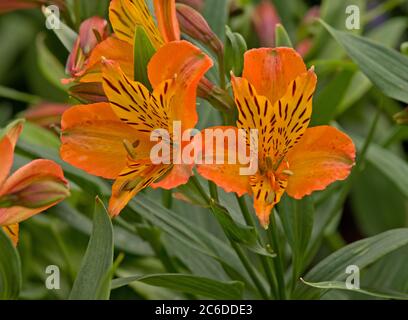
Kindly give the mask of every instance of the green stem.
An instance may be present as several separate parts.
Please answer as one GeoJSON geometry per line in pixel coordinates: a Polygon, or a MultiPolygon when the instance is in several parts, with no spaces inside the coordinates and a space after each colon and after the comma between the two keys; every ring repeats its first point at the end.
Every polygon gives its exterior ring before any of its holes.
{"type": "Polygon", "coordinates": [[[270,226],[268,232],[269,240],[277,256],[273,259],[273,263],[275,268],[277,278],[279,295],[280,299],[286,299],[286,293],[284,276],[283,265],[282,254],[281,252],[277,235],[277,226],[274,211],[271,212],[270,219],[270,226]]]}
{"type": "Polygon", "coordinates": [[[218,189],[217,185],[213,182],[212,181],[208,181],[209,187],[211,198],[213,198],[218,204],[219,202],[218,189]]]}
{"type": "Polygon", "coordinates": [[[39,97],[25,93],[9,88],[2,86],[0,86],[0,97],[6,98],[30,104],[37,104],[43,100],[39,97]]]}
{"type": "Polygon", "coordinates": [[[218,68],[219,74],[220,88],[224,90],[226,89],[225,69],[224,62],[224,54],[222,51],[219,55],[218,53],[218,68]]]}
{"type": "Polygon", "coordinates": [[[267,300],[270,298],[269,297],[260,280],[259,277],[253,268],[247,257],[244,253],[240,246],[236,243],[232,241],[230,241],[231,244],[249,275],[257,288],[263,299],[267,300]]]}
{"type": "Polygon", "coordinates": [[[162,194],[162,200],[163,206],[169,209],[172,207],[173,198],[172,197],[172,192],[171,190],[167,190],[163,189],[162,194]]]}
{"type": "MultiPolygon", "coordinates": [[[[270,284],[271,294],[275,297],[277,297],[277,290],[276,285],[277,281],[274,273],[272,272],[271,259],[263,255],[259,255],[260,259],[266,275],[268,280],[270,284]]],[[[247,225],[253,227],[257,234],[259,240],[263,246],[265,246],[257,231],[254,219],[249,211],[244,197],[239,197],[236,193],[235,195],[242,213],[247,225]]]]}
{"type": "MultiPolygon", "coordinates": [[[[269,299],[268,295],[260,280],[258,275],[253,268],[248,259],[238,244],[230,240],[231,245],[248,273],[251,279],[255,285],[263,299],[269,299]]],[[[194,185],[200,194],[210,207],[211,198],[208,195],[198,180],[196,176],[191,176],[190,180],[194,185]]],[[[226,234],[225,230],[221,224],[221,226],[225,234],[226,234]]]]}

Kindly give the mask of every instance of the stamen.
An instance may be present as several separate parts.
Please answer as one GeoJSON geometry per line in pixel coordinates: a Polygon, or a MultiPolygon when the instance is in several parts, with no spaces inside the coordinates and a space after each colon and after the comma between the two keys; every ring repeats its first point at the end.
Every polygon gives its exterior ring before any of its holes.
{"type": "Polygon", "coordinates": [[[132,159],[136,159],[136,155],[134,151],[134,147],[135,148],[132,143],[131,144],[128,140],[124,139],[123,142],[123,144],[127,152],[132,159]]]}
{"type": "Polygon", "coordinates": [[[284,170],[283,169],[282,174],[289,176],[293,176],[294,173],[290,170],[284,170]]]}

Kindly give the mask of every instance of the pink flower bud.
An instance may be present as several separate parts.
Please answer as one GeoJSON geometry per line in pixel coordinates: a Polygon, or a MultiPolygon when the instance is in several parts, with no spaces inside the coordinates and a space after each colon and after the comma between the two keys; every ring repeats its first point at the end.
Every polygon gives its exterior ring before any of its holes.
{"type": "Polygon", "coordinates": [[[264,0],[256,7],[253,13],[252,19],[256,32],[258,36],[261,47],[275,47],[275,28],[278,23],[280,23],[280,19],[272,3],[264,0]]]}

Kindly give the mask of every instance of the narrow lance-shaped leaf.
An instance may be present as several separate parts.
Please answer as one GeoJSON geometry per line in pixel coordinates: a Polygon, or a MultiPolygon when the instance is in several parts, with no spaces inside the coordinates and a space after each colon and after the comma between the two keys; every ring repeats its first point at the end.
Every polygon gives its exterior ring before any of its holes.
{"type": "Polygon", "coordinates": [[[109,299],[110,293],[110,283],[106,281],[106,276],[110,273],[113,262],[113,230],[110,218],[102,202],[97,197],[95,205],[93,228],[92,234],[78,274],[75,281],[69,298],[75,300],[84,300],[109,299]]]}
{"type": "Polygon", "coordinates": [[[225,282],[218,281],[208,278],[185,274],[151,274],[153,275],[128,277],[115,279],[112,282],[112,287],[113,289],[121,287],[137,281],[154,286],[162,287],[178,291],[199,295],[207,298],[218,299],[241,299],[243,291],[243,284],[237,281],[225,282]]]}
{"type": "Polygon", "coordinates": [[[151,90],[151,87],[147,72],[147,66],[149,61],[156,51],[154,47],[150,41],[143,27],[136,27],[134,43],[134,80],[140,82],[150,90],[151,90]]]}
{"type": "Polygon", "coordinates": [[[21,265],[19,255],[16,249],[13,245],[10,239],[0,227],[0,246],[1,250],[0,257],[0,300],[10,299],[14,299],[18,298],[21,287],[22,282],[21,273],[21,265]]]}
{"type": "Polygon", "coordinates": [[[339,43],[343,46],[351,58],[368,78],[386,95],[397,100],[408,103],[408,58],[395,50],[384,46],[368,39],[345,32],[338,31],[327,24],[323,21],[319,20],[335,39],[339,43]]]}
{"type": "MultiPolygon", "coordinates": [[[[408,227],[401,229],[396,229],[385,232],[373,237],[367,238],[353,243],[337,251],[321,261],[304,276],[305,281],[315,283],[315,282],[338,281],[344,280],[350,275],[346,273],[346,268],[351,265],[355,265],[361,270],[379,260],[386,255],[408,244],[408,227]]],[[[315,290],[317,289],[303,285],[298,287],[295,293],[295,297],[304,299],[313,298],[317,298],[323,294],[326,290],[315,290]]]]}
{"type": "Polygon", "coordinates": [[[348,287],[345,282],[338,281],[334,281],[320,282],[314,283],[305,281],[302,279],[303,283],[309,286],[320,289],[326,289],[326,290],[330,289],[345,290],[352,291],[370,296],[388,299],[395,299],[408,300],[408,294],[403,293],[401,292],[397,292],[393,290],[385,289],[381,290],[369,288],[352,288],[352,286],[348,287]]]}

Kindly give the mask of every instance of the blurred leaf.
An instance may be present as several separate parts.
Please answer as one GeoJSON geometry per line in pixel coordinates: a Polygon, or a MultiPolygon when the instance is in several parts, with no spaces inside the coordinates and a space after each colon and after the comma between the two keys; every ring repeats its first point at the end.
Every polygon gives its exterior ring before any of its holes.
{"type": "Polygon", "coordinates": [[[349,84],[354,72],[347,70],[342,70],[335,74],[333,79],[322,89],[314,100],[313,105],[312,125],[315,126],[329,123],[334,117],[336,113],[338,106],[341,102],[347,90],[349,84]]]}
{"type": "Polygon", "coordinates": [[[84,257],[79,272],[75,281],[69,298],[75,300],[105,300],[109,299],[110,293],[110,283],[106,284],[106,277],[110,272],[113,262],[113,230],[110,218],[102,202],[96,198],[93,226],[93,231],[84,257]]]}
{"type": "MultiPolygon", "coordinates": [[[[118,226],[114,225],[113,227],[114,233],[114,244],[116,249],[122,250],[128,253],[136,255],[145,255],[149,256],[153,254],[152,250],[148,244],[136,235],[118,226]]],[[[68,224],[75,229],[87,235],[92,234],[92,221],[87,217],[65,202],[63,202],[47,210],[50,212],[55,213],[60,219],[68,224]]]]}
{"type": "Polygon", "coordinates": [[[37,57],[37,62],[40,69],[42,73],[50,83],[54,85],[57,89],[65,90],[65,87],[61,84],[61,79],[65,78],[65,73],[64,68],[58,60],[48,49],[45,44],[45,38],[44,34],[39,34],[36,41],[37,51],[38,56],[37,57]]]}
{"type": "Polygon", "coordinates": [[[360,175],[353,183],[351,195],[351,201],[353,212],[357,221],[359,230],[363,232],[365,236],[371,236],[388,230],[407,226],[408,212],[408,198],[405,198],[390,180],[385,178],[383,173],[374,168],[371,163],[368,163],[360,175]]]}
{"type": "Polygon", "coordinates": [[[329,289],[347,290],[354,291],[358,293],[365,294],[371,296],[383,298],[388,299],[399,299],[408,300],[408,294],[400,292],[395,292],[387,289],[383,290],[372,289],[370,288],[350,289],[347,287],[345,282],[336,281],[314,282],[309,282],[302,280],[304,284],[315,288],[322,289],[331,290],[329,289]]]}
{"type": "Polygon", "coordinates": [[[135,212],[162,230],[191,248],[200,252],[205,255],[213,258],[223,266],[227,273],[233,272],[236,276],[244,273],[240,263],[234,252],[232,251],[231,247],[211,234],[211,233],[182,217],[176,213],[163,207],[163,206],[141,194],[138,194],[137,199],[130,202],[129,207],[135,212]]]}
{"type": "Polygon", "coordinates": [[[35,104],[41,102],[41,98],[24,92],[20,92],[11,88],[3,87],[5,86],[0,86],[0,97],[14,100],[24,102],[30,104],[35,104]]]}
{"type": "Polygon", "coordinates": [[[244,59],[243,55],[247,50],[247,46],[245,40],[242,35],[236,32],[232,32],[230,28],[226,25],[226,35],[224,61],[225,59],[225,70],[228,75],[232,71],[236,76],[240,76],[242,73],[244,63],[244,59]]]}
{"type": "Polygon", "coordinates": [[[407,57],[392,49],[388,48],[373,41],[354,35],[345,32],[337,31],[321,20],[321,22],[331,34],[346,50],[353,60],[373,83],[386,95],[392,98],[408,103],[408,57],[407,57]]]}
{"type": "Polygon", "coordinates": [[[0,300],[16,299],[18,298],[22,283],[20,258],[18,253],[16,249],[13,245],[10,239],[0,227],[0,246],[1,250],[0,259],[0,300]]]}
{"type": "Polygon", "coordinates": [[[225,0],[206,0],[204,3],[203,15],[205,19],[208,23],[211,28],[221,41],[224,42],[225,38],[225,25],[227,24],[229,5],[229,1],[225,0]]]}
{"type": "Polygon", "coordinates": [[[295,281],[302,271],[305,263],[305,258],[312,232],[314,215],[314,205],[311,197],[306,197],[301,200],[297,200],[293,199],[288,196],[284,196],[279,204],[279,216],[282,222],[288,242],[292,249],[293,259],[293,264],[295,279],[292,279],[295,281]]]}
{"type": "MultiPolygon", "coordinates": [[[[386,255],[408,244],[408,228],[403,229],[396,229],[385,232],[373,237],[367,238],[353,243],[335,252],[321,261],[307,273],[304,277],[306,281],[311,282],[331,281],[340,281],[347,278],[346,268],[351,265],[355,265],[361,270],[367,267],[380,259],[386,255]]],[[[295,296],[302,299],[315,298],[321,296],[324,292],[303,285],[296,288],[295,296]]]]}
{"type": "Polygon", "coordinates": [[[61,21],[60,18],[51,13],[47,13],[47,8],[43,6],[42,11],[45,17],[53,17],[54,19],[58,19],[59,23],[59,28],[54,28],[52,29],[58,38],[67,50],[69,52],[73,51],[74,44],[78,36],[78,34],[61,21]]]}
{"type": "MultiPolygon", "coordinates": [[[[408,198],[408,163],[390,151],[372,143],[369,148],[367,153],[366,158],[371,164],[393,183],[406,198],[408,198]]],[[[352,135],[354,141],[358,147],[362,145],[362,138],[352,135]]]]}
{"type": "Polygon", "coordinates": [[[247,248],[255,253],[262,255],[273,257],[275,256],[270,253],[263,248],[259,243],[257,239],[256,230],[252,227],[247,226],[239,223],[233,220],[226,208],[219,205],[212,201],[211,205],[212,211],[218,221],[222,227],[227,236],[230,240],[238,243],[243,245],[247,248]]]}
{"type": "Polygon", "coordinates": [[[41,145],[45,147],[50,147],[54,149],[58,149],[60,145],[60,141],[57,136],[57,135],[46,129],[30,122],[26,121],[21,136],[21,138],[25,140],[30,143],[37,145],[41,145]]]}
{"type": "Polygon", "coordinates": [[[151,91],[151,85],[147,73],[147,66],[151,58],[156,51],[154,47],[150,41],[143,27],[137,25],[134,40],[134,80],[140,82],[144,85],[151,91]]]}
{"type": "Polygon", "coordinates": [[[285,28],[281,24],[277,24],[275,28],[275,35],[276,47],[288,47],[293,48],[293,45],[291,40],[285,28]]]}
{"type": "Polygon", "coordinates": [[[195,294],[209,298],[216,299],[223,299],[236,300],[242,298],[243,288],[243,283],[236,281],[226,282],[222,282],[207,278],[184,274],[152,274],[145,276],[138,276],[115,279],[112,282],[112,288],[115,289],[135,281],[139,281],[153,286],[157,286],[171,289],[173,290],[195,294]]]}

